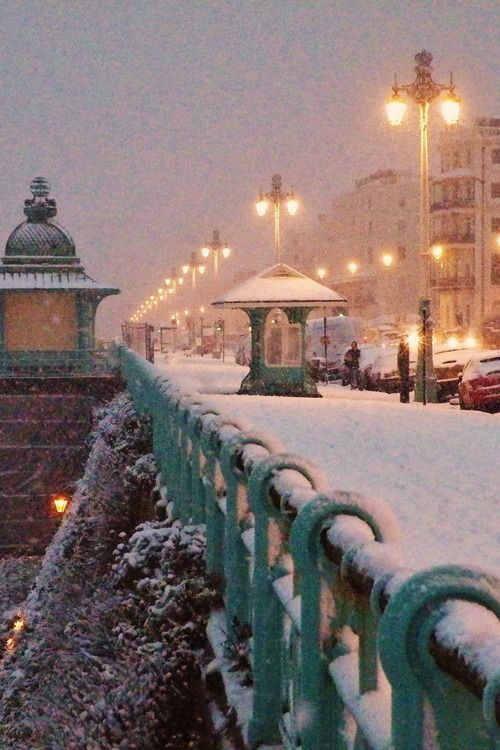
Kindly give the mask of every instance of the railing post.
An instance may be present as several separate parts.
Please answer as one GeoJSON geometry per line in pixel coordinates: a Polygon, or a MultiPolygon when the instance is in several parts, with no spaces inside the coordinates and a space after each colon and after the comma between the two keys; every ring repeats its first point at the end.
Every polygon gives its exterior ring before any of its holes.
{"type": "Polygon", "coordinates": [[[433,726],[439,750],[490,750],[495,747],[494,738],[491,734],[491,726],[485,725],[480,702],[437,666],[429,651],[429,642],[432,633],[445,614],[442,605],[446,602],[457,600],[477,603],[500,617],[500,581],[492,576],[454,566],[445,566],[416,573],[396,591],[390,600],[379,624],[379,647],[381,660],[392,687],[392,737],[394,750],[425,750],[426,727],[433,726]]]}
{"type": "Polygon", "coordinates": [[[341,498],[335,499],[335,495],[320,495],[305,505],[293,526],[290,541],[293,559],[300,577],[302,637],[301,666],[302,699],[307,715],[301,734],[303,750],[342,750],[347,747],[345,736],[344,706],[328,673],[328,664],[332,657],[327,644],[333,634],[330,630],[330,620],[333,614],[322,610],[322,568],[325,572],[325,561],[321,543],[322,532],[340,515],[354,516],[366,522],[373,532],[376,541],[382,541],[383,532],[376,519],[355,500],[349,501],[349,494],[345,493],[341,498]]]}
{"type": "Polygon", "coordinates": [[[207,567],[208,572],[217,576],[224,586],[224,539],[225,517],[218,503],[218,492],[220,488],[217,475],[219,471],[218,466],[218,456],[220,445],[218,431],[222,422],[220,417],[205,424],[206,420],[204,422],[201,437],[201,444],[205,462],[203,470],[202,482],[204,490],[206,523],[207,567]]]}
{"type": "Polygon", "coordinates": [[[312,489],[317,490],[314,477],[309,474],[311,465],[300,457],[289,454],[276,454],[255,464],[249,480],[249,492],[250,506],[255,518],[255,564],[252,588],[253,669],[254,681],[253,710],[249,728],[249,739],[252,747],[256,747],[261,743],[271,743],[280,740],[279,725],[283,715],[282,700],[283,672],[282,668],[283,610],[273,588],[273,581],[289,572],[283,566],[283,542],[290,525],[290,519],[270,502],[269,491],[271,483],[282,470],[291,469],[302,473],[310,482],[312,489]]]}
{"type": "Polygon", "coordinates": [[[224,543],[224,566],[226,623],[229,641],[235,636],[235,623],[250,623],[250,595],[251,583],[249,577],[249,561],[250,555],[240,535],[251,525],[247,487],[248,481],[244,466],[238,467],[237,460],[241,455],[245,445],[254,445],[263,448],[271,455],[274,446],[257,434],[240,433],[222,447],[220,459],[222,472],[226,486],[226,501],[224,543]]]}

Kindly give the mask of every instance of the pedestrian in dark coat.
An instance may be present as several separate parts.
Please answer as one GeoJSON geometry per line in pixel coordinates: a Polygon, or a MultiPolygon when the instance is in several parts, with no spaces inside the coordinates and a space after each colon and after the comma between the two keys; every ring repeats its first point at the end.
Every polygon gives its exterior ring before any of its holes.
{"type": "Polygon", "coordinates": [[[398,368],[400,379],[400,402],[405,403],[409,403],[410,383],[410,373],[409,371],[410,357],[408,338],[409,337],[405,336],[401,338],[399,345],[397,359],[398,368]]]}
{"type": "Polygon", "coordinates": [[[351,389],[360,388],[360,358],[361,354],[356,341],[352,341],[351,346],[346,352],[344,358],[344,363],[348,369],[349,375],[349,380],[351,387],[351,389]]]}

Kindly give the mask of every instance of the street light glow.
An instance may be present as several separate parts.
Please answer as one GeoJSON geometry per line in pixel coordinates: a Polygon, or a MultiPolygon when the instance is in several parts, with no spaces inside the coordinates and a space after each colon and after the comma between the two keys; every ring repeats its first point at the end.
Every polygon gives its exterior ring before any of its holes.
{"type": "Polygon", "coordinates": [[[393,262],[393,258],[392,254],[388,253],[384,253],[381,258],[382,262],[386,268],[388,268],[392,266],[393,262]]]}
{"type": "Polygon", "coordinates": [[[289,215],[293,216],[296,214],[299,207],[299,203],[297,199],[294,197],[292,197],[287,200],[286,205],[289,215]]]}
{"type": "Polygon", "coordinates": [[[386,103],[386,110],[389,123],[393,126],[398,126],[402,124],[406,113],[407,107],[406,103],[398,93],[394,93],[390,99],[386,103]]]}
{"type": "Polygon", "coordinates": [[[269,205],[269,201],[265,199],[261,192],[261,194],[258,201],[256,202],[256,206],[257,214],[261,217],[265,216],[266,213],[269,205]]]}
{"type": "Polygon", "coordinates": [[[448,126],[455,125],[459,122],[460,108],[460,99],[451,92],[441,103],[441,110],[443,118],[448,126]]]}
{"type": "Polygon", "coordinates": [[[431,254],[435,261],[438,262],[442,259],[444,252],[444,248],[442,245],[436,244],[431,247],[431,254]]]}
{"type": "Polygon", "coordinates": [[[224,258],[228,258],[229,257],[231,253],[231,249],[229,246],[225,245],[222,249],[222,254],[224,258]]]}
{"type": "Polygon", "coordinates": [[[317,275],[321,280],[324,279],[324,278],[326,274],[326,269],[322,267],[321,267],[317,269],[317,275]]]}
{"type": "Polygon", "coordinates": [[[210,248],[207,246],[205,246],[201,248],[201,251],[200,251],[203,258],[208,258],[210,254],[210,248]]]}
{"type": "Polygon", "coordinates": [[[357,262],[353,261],[352,261],[348,263],[347,266],[348,271],[352,274],[356,273],[359,267],[357,262]]]}
{"type": "Polygon", "coordinates": [[[185,264],[181,266],[182,273],[186,275],[188,272],[190,267],[189,264],[185,264]]]}

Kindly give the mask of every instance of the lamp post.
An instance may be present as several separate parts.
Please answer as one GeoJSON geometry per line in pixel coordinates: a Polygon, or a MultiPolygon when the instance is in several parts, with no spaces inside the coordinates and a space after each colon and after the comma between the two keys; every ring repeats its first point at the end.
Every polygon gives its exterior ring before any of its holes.
{"type": "Polygon", "coordinates": [[[281,175],[276,174],[272,176],[272,182],[271,191],[267,193],[260,192],[259,198],[256,203],[256,209],[259,216],[265,216],[269,205],[273,205],[274,221],[274,249],[277,263],[281,262],[280,231],[281,207],[284,202],[288,212],[292,217],[296,214],[299,204],[293,192],[289,193],[285,193],[282,189],[282,180],[281,175]]]}
{"type": "Polygon", "coordinates": [[[429,170],[428,147],[429,106],[432,101],[443,93],[448,94],[442,103],[442,113],[446,123],[452,125],[458,122],[460,106],[451,75],[449,84],[436,83],[432,78],[432,54],[425,50],[415,55],[415,80],[409,84],[399,85],[395,78],[392,97],[387,103],[387,113],[390,124],[395,126],[400,125],[405,117],[406,104],[400,93],[402,92],[419,105],[420,133],[420,253],[421,257],[420,298],[419,310],[422,322],[422,335],[418,348],[417,369],[415,387],[415,401],[424,403],[437,401],[437,383],[433,365],[432,342],[433,324],[431,316],[431,305],[429,297],[429,266],[430,220],[429,170]]]}
{"type": "MultiPolygon", "coordinates": [[[[325,308],[323,319],[323,332],[322,341],[324,348],[325,372],[326,384],[328,384],[328,344],[330,343],[329,338],[327,334],[327,319],[326,310],[325,308]]],[[[317,275],[322,282],[325,277],[326,273],[326,269],[322,267],[317,269],[317,275]]]]}
{"type": "Polygon", "coordinates": [[[205,266],[203,263],[199,263],[196,258],[196,253],[192,251],[190,261],[182,265],[181,269],[183,274],[186,275],[191,270],[191,280],[193,290],[196,286],[196,273],[204,274],[205,270],[205,266]]]}
{"type": "Polygon", "coordinates": [[[204,352],[203,351],[203,346],[204,324],[204,316],[205,309],[202,305],[199,309],[200,313],[200,342],[201,356],[203,357],[204,352]]]}
{"type": "Polygon", "coordinates": [[[214,260],[214,272],[217,277],[218,273],[219,255],[221,253],[224,258],[228,258],[231,253],[231,249],[227,244],[220,241],[220,231],[214,228],[211,242],[207,242],[201,249],[201,254],[203,258],[208,258],[212,252],[214,260]]]}

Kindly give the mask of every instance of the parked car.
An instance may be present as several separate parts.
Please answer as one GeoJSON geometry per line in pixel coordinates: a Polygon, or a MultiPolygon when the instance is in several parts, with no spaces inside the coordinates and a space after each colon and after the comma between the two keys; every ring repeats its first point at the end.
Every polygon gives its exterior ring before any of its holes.
{"type": "MultiPolygon", "coordinates": [[[[370,368],[365,371],[365,375],[367,383],[366,387],[375,390],[383,391],[389,393],[399,392],[401,383],[397,361],[398,347],[390,347],[374,358],[373,363],[370,368]]],[[[410,389],[413,389],[416,369],[416,354],[410,351],[410,389]]]]}
{"type": "Polygon", "coordinates": [[[460,409],[473,409],[487,411],[495,411],[500,410],[500,349],[478,352],[472,356],[464,369],[458,387],[460,409]]]}
{"type": "Polygon", "coordinates": [[[437,390],[439,401],[443,402],[448,400],[458,393],[459,377],[463,371],[465,366],[477,350],[465,348],[447,348],[445,349],[435,348],[433,357],[435,372],[437,380],[437,390]]]}

